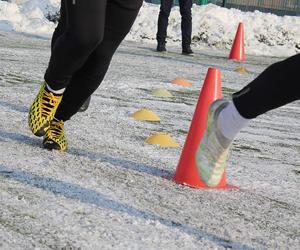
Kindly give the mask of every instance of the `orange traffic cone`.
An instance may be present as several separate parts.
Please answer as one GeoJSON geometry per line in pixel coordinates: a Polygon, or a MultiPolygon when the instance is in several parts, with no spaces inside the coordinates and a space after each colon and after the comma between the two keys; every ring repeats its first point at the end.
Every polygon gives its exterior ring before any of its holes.
{"type": "Polygon", "coordinates": [[[244,27],[242,22],[240,22],[236,33],[234,41],[229,57],[229,59],[240,61],[245,61],[245,57],[244,42],[244,27]]]}
{"type": "MultiPolygon", "coordinates": [[[[222,98],[221,89],[221,74],[219,69],[209,68],[201,91],[195,111],[183,150],[173,180],[177,183],[186,185],[197,188],[209,188],[201,179],[198,172],[195,162],[195,157],[198,146],[201,140],[205,130],[206,126],[207,117],[210,104],[215,100],[222,98]]],[[[226,185],[226,177],[225,172],[221,181],[216,188],[227,188],[230,187],[226,185]]]]}

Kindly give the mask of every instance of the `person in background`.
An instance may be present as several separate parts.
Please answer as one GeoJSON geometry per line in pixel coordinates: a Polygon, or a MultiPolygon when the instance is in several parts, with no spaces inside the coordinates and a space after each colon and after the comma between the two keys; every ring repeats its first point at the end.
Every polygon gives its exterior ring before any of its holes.
{"type": "MultiPolygon", "coordinates": [[[[191,47],[192,22],[192,12],[191,10],[193,2],[192,0],[179,0],[180,11],[181,17],[181,22],[182,44],[182,54],[189,55],[193,54],[191,47]]],[[[169,17],[171,9],[173,5],[173,0],[161,0],[160,10],[158,20],[158,28],[156,37],[157,39],[157,52],[166,52],[166,42],[168,22],[169,17]]]]}
{"type": "Polygon", "coordinates": [[[224,99],[216,100],[210,107],[207,120],[206,129],[195,156],[196,163],[201,179],[210,187],[216,187],[220,182],[226,168],[230,145],[239,131],[248,125],[250,121],[260,115],[289,103],[300,99],[300,84],[299,80],[300,58],[300,54],[298,54],[271,65],[249,84],[239,91],[233,94],[232,99],[228,101],[224,99]]]}

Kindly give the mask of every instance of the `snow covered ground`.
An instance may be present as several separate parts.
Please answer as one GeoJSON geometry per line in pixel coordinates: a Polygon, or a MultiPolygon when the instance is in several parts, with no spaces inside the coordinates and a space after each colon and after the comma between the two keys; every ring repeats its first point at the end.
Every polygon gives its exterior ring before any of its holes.
{"type": "MultiPolygon", "coordinates": [[[[280,17],[272,14],[257,12],[243,12],[236,9],[227,9],[210,4],[203,6],[193,5],[193,30],[192,34],[193,46],[200,48],[204,47],[230,49],[236,32],[237,27],[239,22],[243,22],[245,29],[245,45],[247,54],[257,55],[280,56],[286,57],[300,51],[300,17],[292,16],[288,16],[280,17]]],[[[45,37],[50,37],[55,26],[52,22],[50,22],[45,18],[50,14],[54,14],[59,10],[60,0],[12,0],[9,2],[0,1],[0,30],[13,31],[45,37]]],[[[144,3],[137,19],[130,33],[126,39],[132,41],[155,43],[159,5],[144,3]]],[[[168,45],[173,44],[180,44],[181,38],[180,21],[181,19],[178,7],[175,7],[171,13],[169,21],[168,36],[168,45]]]]}
{"type": "Polygon", "coordinates": [[[11,3],[0,1],[0,205],[0,249],[208,249],[300,249],[300,193],[299,189],[300,163],[300,148],[299,131],[300,105],[299,101],[273,111],[253,121],[248,128],[242,131],[234,143],[227,170],[228,182],[241,188],[237,191],[198,190],[174,184],[169,178],[175,171],[204,78],[208,67],[220,67],[222,72],[223,95],[227,97],[250,81],[271,63],[300,51],[300,17],[282,17],[258,12],[246,13],[233,9],[229,10],[212,5],[193,7],[193,47],[196,52],[196,57],[185,57],[180,55],[180,17],[178,8],[174,8],[170,17],[168,50],[175,53],[157,54],[154,50],[158,6],[145,3],[130,33],[114,58],[109,72],[102,85],[93,96],[90,108],[84,113],[79,114],[65,124],[70,145],[66,153],[45,151],[41,146],[41,140],[32,136],[27,127],[27,116],[28,108],[37,91],[49,58],[49,39],[56,25],[45,18],[58,11],[60,0],[12,0],[11,3]],[[239,21],[245,24],[246,67],[251,73],[242,75],[232,71],[239,65],[226,59],[239,21]],[[144,144],[144,140],[153,133],[162,131],[170,134],[180,145],[179,149],[165,149],[144,144]],[[129,115],[141,108],[151,108],[162,118],[160,123],[136,122],[129,115]],[[157,87],[164,87],[171,91],[175,97],[171,99],[154,98],[150,92],[157,87]],[[168,82],[177,76],[183,76],[194,84],[191,88],[176,87],[168,82]]]}
{"type": "Polygon", "coordinates": [[[116,53],[109,72],[102,85],[93,96],[90,108],[84,113],[79,114],[65,124],[69,141],[69,150],[64,153],[46,151],[41,146],[41,139],[32,136],[27,127],[27,117],[28,107],[36,94],[49,58],[49,39],[39,39],[7,32],[0,32],[0,235],[0,249],[227,249],[300,249],[300,199],[299,183],[300,173],[300,150],[299,129],[300,108],[299,101],[273,111],[253,121],[250,126],[242,131],[233,145],[227,171],[229,183],[241,187],[236,191],[197,190],[176,184],[166,178],[173,175],[177,165],[203,81],[208,67],[221,67],[223,92],[226,97],[246,84],[271,63],[280,59],[272,57],[248,56],[245,65],[251,73],[243,75],[233,72],[237,64],[227,60],[228,50],[197,49],[195,58],[181,56],[179,46],[170,46],[169,50],[176,53],[158,54],[152,50],[155,46],[126,41],[116,53]],[[155,131],[168,133],[180,143],[181,148],[167,149],[145,144],[144,140],[155,131]],[[141,108],[151,108],[162,118],[160,123],[136,122],[129,115],[141,108]],[[165,87],[176,96],[170,100],[151,96],[152,88],[165,87]],[[171,85],[169,81],[180,75],[193,83],[193,87],[185,88],[171,85]]]}

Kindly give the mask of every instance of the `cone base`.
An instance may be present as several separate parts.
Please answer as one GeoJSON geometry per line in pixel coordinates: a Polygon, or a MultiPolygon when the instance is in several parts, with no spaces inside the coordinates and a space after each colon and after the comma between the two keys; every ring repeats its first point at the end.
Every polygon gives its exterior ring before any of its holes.
{"type": "Polygon", "coordinates": [[[165,178],[174,182],[178,184],[186,186],[192,188],[200,189],[204,189],[227,190],[237,190],[240,188],[238,187],[233,185],[227,184],[225,186],[217,187],[209,187],[207,186],[203,183],[199,183],[196,185],[194,185],[182,182],[175,180],[174,176],[169,176],[171,177],[165,177],[165,178]]]}

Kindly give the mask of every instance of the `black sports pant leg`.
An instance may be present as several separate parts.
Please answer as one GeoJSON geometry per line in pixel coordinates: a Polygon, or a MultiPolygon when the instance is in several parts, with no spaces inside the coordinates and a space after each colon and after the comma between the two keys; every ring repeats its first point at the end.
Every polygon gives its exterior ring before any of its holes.
{"type": "Polygon", "coordinates": [[[64,7],[64,13],[66,21],[65,30],[63,34],[58,37],[53,45],[53,47],[48,68],[45,74],[45,79],[52,89],[59,89],[67,87],[74,73],[84,65],[89,56],[103,39],[105,19],[106,0],[97,1],[95,0],[76,0],[74,5],[74,0],[64,0],[62,3],[62,10],[64,7]]]}
{"type": "Polygon", "coordinates": [[[254,80],[240,91],[233,94],[233,101],[240,114],[245,118],[252,119],[268,111],[279,107],[294,101],[300,99],[300,80],[299,76],[300,64],[300,54],[298,54],[271,65],[254,80]]]}
{"type": "Polygon", "coordinates": [[[165,42],[167,35],[168,20],[172,6],[173,6],[173,0],[161,0],[160,10],[158,20],[158,28],[156,37],[158,42],[165,43],[165,42]]]}
{"type": "Polygon", "coordinates": [[[105,28],[103,41],[98,46],[89,57],[88,59],[82,68],[76,72],[64,93],[62,101],[59,106],[55,116],[57,118],[65,121],[71,118],[78,110],[89,96],[98,88],[104,77],[108,69],[112,57],[118,47],[131,28],[142,4],[142,0],[126,0],[112,1],[108,0],[106,12],[105,28]]]}
{"type": "Polygon", "coordinates": [[[52,53],[55,44],[57,40],[66,30],[66,26],[67,22],[66,18],[65,0],[61,0],[61,2],[60,15],[58,24],[52,36],[51,45],[51,51],[52,53]]]}
{"type": "Polygon", "coordinates": [[[180,10],[181,18],[181,22],[182,42],[182,47],[185,48],[191,45],[192,25],[192,12],[191,10],[193,2],[192,0],[179,0],[180,10]]]}

